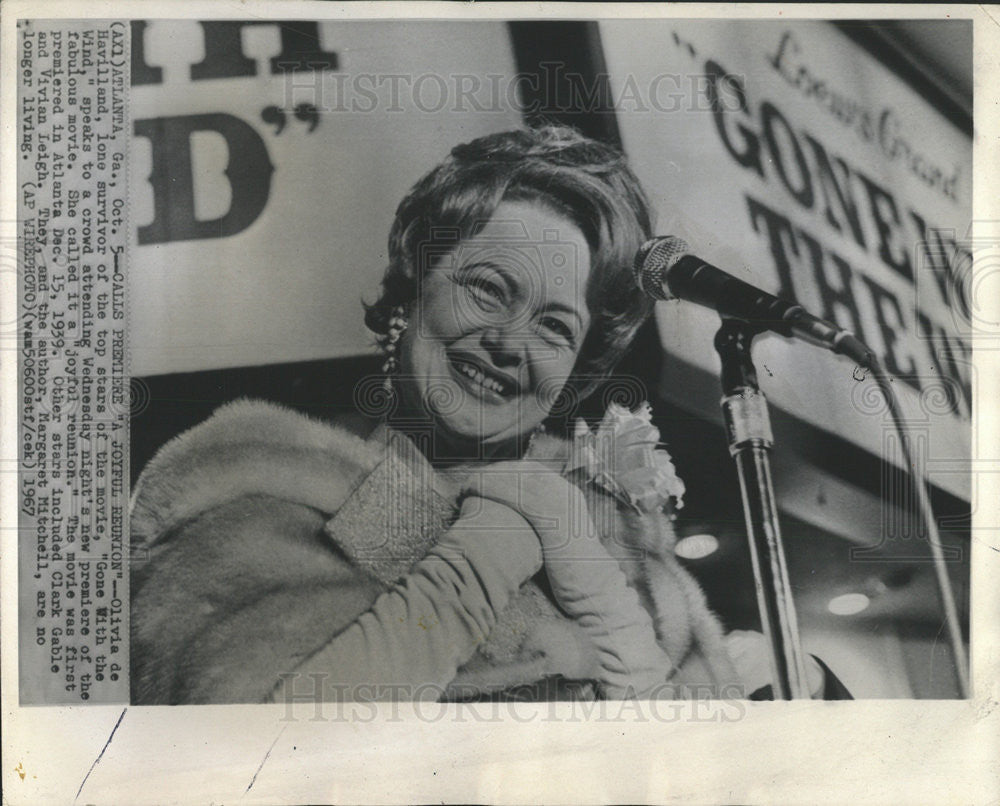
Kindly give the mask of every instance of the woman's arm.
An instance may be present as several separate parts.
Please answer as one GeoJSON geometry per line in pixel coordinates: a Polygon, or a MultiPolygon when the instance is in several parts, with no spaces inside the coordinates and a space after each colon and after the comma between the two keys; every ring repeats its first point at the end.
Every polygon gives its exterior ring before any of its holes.
{"type": "Polygon", "coordinates": [[[658,644],[652,620],[618,563],[603,546],[591,519],[585,497],[575,485],[537,462],[523,460],[494,464],[475,476],[468,486],[472,493],[516,509],[532,526],[541,544],[545,570],[555,598],[561,609],[584,629],[596,650],[600,666],[598,680],[604,697],[615,698],[661,695],[674,664],[658,644]]]}
{"type": "MultiPolygon", "coordinates": [[[[471,495],[463,503],[461,517],[399,584],[386,592],[329,544],[321,531],[324,517],[310,508],[266,497],[243,498],[204,515],[171,538],[162,553],[142,573],[146,578],[133,603],[141,624],[133,637],[140,669],[137,702],[259,702],[303,694],[318,700],[436,698],[491,631],[497,617],[522,584],[543,566],[538,532],[547,535],[550,580],[561,605],[587,629],[599,651],[606,693],[617,697],[662,681],[669,664],[656,646],[651,621],[610,556],[562,562],[557,539],[542,521],[532,526],[512,507],[471,495]]],[[[556,531],[568,535],[565,516],[556,531]]],[[[571,542],[573,551],[584,546],[579,540],[571,542]]]]}
{"type": "Polygon", "coordinates": [[[297,693],[317,691],[320,700],[390,700],[439,699],[460,666],[487,637],[502,610],[521,585],[542,567],[541,553],[536,536],[526,523],[506,507],[470,498],[465,500],[458,521],[398,585],[379,596],[370,609],[280,680],[267,697],[272,701],[281,701],[297,693]]]}
{"type": "Polygon", "coordinates": [[[280,701],[285,694],[312,693],[317,680],[322,682],[316,699],[437,697],[490,631],[498,615],[522,583],[541,568],[541,554],[534,531],[513,511],[490,502],[465,502],[462,515],[428,555],[389,591],[347,559],[321,530],[326,518],[311,508],[264,496],[245,497],[205,514],[173,535],[151,561],[137,571],[133,608],[133,695],[137,703],[203,703],[280,701]],[[479,510],[480,519],[467,518],[469,510],[479,510]]]}

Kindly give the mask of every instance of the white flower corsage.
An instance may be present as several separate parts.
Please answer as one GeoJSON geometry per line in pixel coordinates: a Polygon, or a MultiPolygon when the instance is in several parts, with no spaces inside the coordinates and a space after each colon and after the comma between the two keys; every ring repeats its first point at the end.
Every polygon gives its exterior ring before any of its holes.
{"type": "Polygon", "coordinates": [[[564,468],[564,475],[576,473],[589,483],[596,484],[624,503],[640,512],[653,512],[661,509],[673,498],[673,510],[682,509],[685,486],[677,474],[669,454],[661,446],[659,430],[651,423],[651,406],[644,401],[634,413],[618,403],[611,402],[601,422],[593,432],[582,419],[577,420],[571,452],[564,468]]]}

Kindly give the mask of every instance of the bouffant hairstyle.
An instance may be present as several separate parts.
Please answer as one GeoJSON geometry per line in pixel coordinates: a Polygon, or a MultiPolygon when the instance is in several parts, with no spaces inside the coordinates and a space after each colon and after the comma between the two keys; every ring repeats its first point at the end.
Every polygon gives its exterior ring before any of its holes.
{"type": "Polygon", "coordinates": [[[365,325],[378,335],[387,333],[394,306],[405,305],[418,298],[420,278],[433,267],[434,258],[454,248],[457,240],[470,238],[489,220],[502,201],[531,201],[545,204],[574,222],[586,238],[592,255],[586,298],[592,321],[568,385],[579,398],[591,393],[620,360],[639,326],[651,311],[652,303],[638,290],[630,272],[636,250],[652,235],[648,198],[621,153],[566,126],[548,125],[538,128],[503,132],[484,136],[453,148],[447,159],[420,179],[398,206],[388,240],[389,264],[384,275],[379,298],[366,308],[365,325]]]}

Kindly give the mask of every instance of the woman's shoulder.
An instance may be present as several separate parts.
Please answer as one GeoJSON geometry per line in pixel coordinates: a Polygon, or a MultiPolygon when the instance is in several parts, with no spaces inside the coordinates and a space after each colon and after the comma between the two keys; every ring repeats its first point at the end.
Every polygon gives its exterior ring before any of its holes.
{"type": "Polygon", "coordinates": [[[144,469],[133,494],[131,518],[132,592],[133,697],[141,703],[262,698],[267,691],[253,689],[271,670],[314,648],[327,630],[341,628],[366,608],[382,587],[350,562],[324,532],[324,525],[381,461],[378,443],[338,424],[327,423],[266,401],[241,400],[218,409],[210,418],[165,444],[144,469]]]}
{"type": "Polygon", "coordinates": [[[330,513],[335,512],[362,478],[378,464],[382,455],[377,442],[365,439],[357,425],[325,422],[269,401],[243,399],[221,406],[210,418],[166,443],[143,470],[133,491],[130,511],[132,544],[139,548],[148,545],[175,526],[209,510],[248,495],[264,495],[330,513]]]}

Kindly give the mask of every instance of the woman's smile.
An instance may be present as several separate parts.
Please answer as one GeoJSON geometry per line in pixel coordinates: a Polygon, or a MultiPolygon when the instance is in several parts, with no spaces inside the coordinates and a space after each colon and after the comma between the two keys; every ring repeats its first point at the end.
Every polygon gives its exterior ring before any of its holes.
{"type": "Polygon", "coordinates": [[[520,385],[515,378],[487,364],[476,356],[464,351],[446,351],[450,365],[463,388],[487,401],[501,404],[506,403],[520,394],[520,385]]]}

